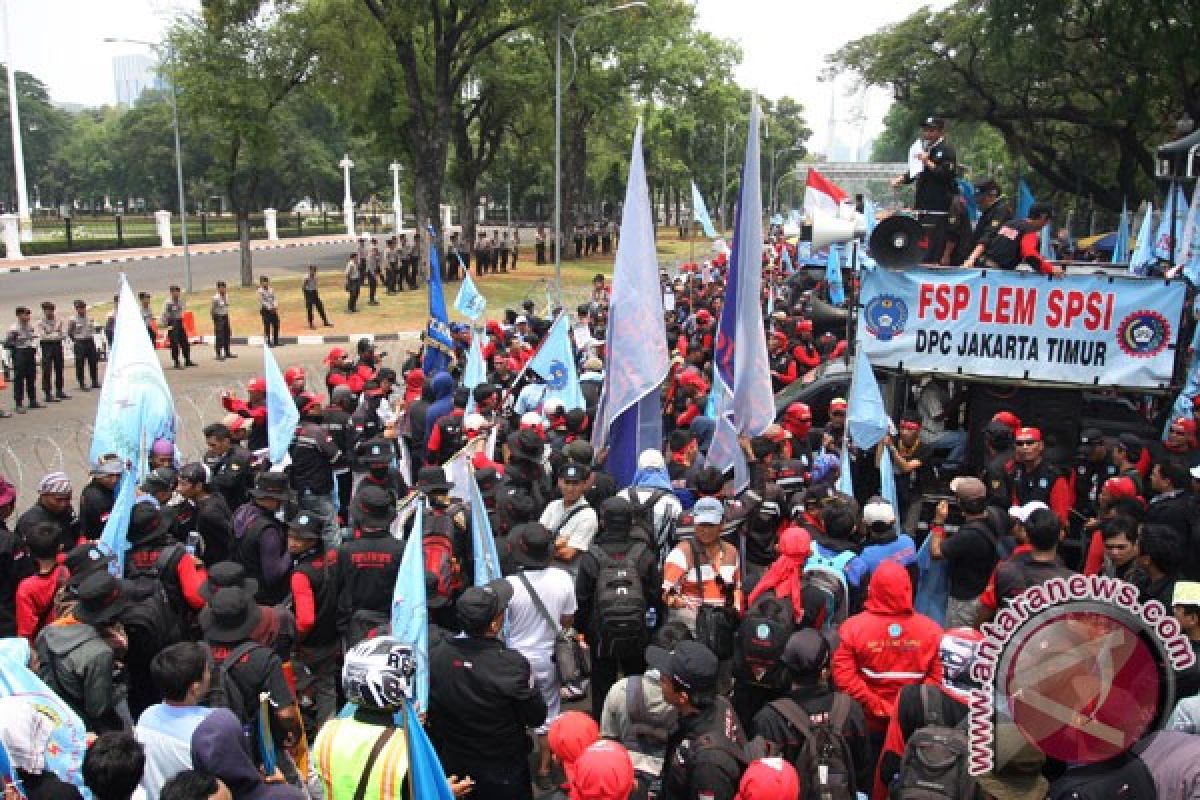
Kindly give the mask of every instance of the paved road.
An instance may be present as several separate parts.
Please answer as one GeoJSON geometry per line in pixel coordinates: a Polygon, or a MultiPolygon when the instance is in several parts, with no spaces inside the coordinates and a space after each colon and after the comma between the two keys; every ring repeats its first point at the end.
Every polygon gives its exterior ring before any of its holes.
{"type": "MultiPolygon", "coordinates": [[[[116,288],[118,274],[125,271],[135,291],[148,290],[161,299],[172,284],[184,285],[184,261],[181,255],[172,257],[119,264],[92,265],[74,268],[0,275],[0,320],[5,328],[12,321],[12,308],[22,304],[36,309],[43,300],[50,299],[69,312],[71,301],[80,297],[90,303],[109,302],[116,288]]],[[[349,248],[344,243],[301,248],[255,252],[253,261],[256,274],[276,275],[303,272],[309,263],[315,263],[323,270],[343,267],[349,248]]],[[[236,286],[240,273],[240,254],[236,252],[194,255],[191,259],[194,288],[205,291],[222,279],[236,286]]]]}

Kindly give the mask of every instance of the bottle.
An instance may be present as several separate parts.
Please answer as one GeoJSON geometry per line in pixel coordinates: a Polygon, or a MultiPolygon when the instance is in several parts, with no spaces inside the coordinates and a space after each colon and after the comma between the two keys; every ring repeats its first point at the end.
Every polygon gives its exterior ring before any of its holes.
{"type": "Polygon", "coordinates": [[[652,631],[656,629],[657,621],[657,608],[652,605],[647,608],[645,616],[647,628],[652,631]]]}

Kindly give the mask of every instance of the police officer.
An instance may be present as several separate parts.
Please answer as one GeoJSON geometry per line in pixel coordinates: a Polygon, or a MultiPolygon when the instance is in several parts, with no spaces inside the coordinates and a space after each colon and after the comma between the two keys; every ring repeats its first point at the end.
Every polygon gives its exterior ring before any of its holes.
{"type": "Polygon", "coordinates": [[[155,326],[155,316],[150,304],[151,298],[151,293],[143,291],[138,293],[138,299],[140,304],[139,311],[151,340],[157,347],[157,332],[155,326]]]}
{"type": "Polygon", "coordinates": [[[485,232],[481,230],[478,234],[477,242],[475,244],[475,251],[476,273],[477,277],[481,277],[489,270],[488,248],[488,244],[485,232]]]}
{"type": "Polygon", "coordinates": [[[924,260],[928,263],[939,263],[943,253],[948,213],[953,199],[957,192],[957,168],[956,151],[945,139],[945,122],[942,118],[930,116],[923,120],[920,131],[923,149],[918,156],[922,165],[920,172],[915,176],[907,172],[891,181],[895,187],[916,182],[915,208],[920,212],[932,212],[921,220],[928,233],[928,247],[924,260]]]}
{"type": "Polygon", "coordinates": [[[206,426],[203,430],[207,447],[203,462],[210,469],[212,476],[211,483],[222,496],[231,510],[235,510],[246,502],[253,477],[251,466],[251,455],[248,450],[234,442],[229,428],[220,422],[206,426]]]}
{"type": "Polygon", "coordinates": [[[1024,220],[1011,220],[1002,225],[986,246],[980,264],[986,268],[1014,269],[1023,261],[1043,274],[1052,275],[1063,274],[1063,269],[1043,258],[1040,253],[1040,231],[1052,221],[1053,211],[1050,205],[1038,202],[1031,207],[1028,218],[1024,220]]]}
{"type": "Polygon", "coordinates": [[[43,315],[36,326],[41,351],[42,367],[42,386],[45,402],[50,403],[70,397],[63,391],[64,355],[64,343],[66,332],[65,324],[56,314],[55,303],[46,301],[41,304],[43,315]],[[52,379],[56,393],[52,394],[52,379]]]}
{"type": "Polygon", "coordinates": [[[999,186],[994,180],[988,179],[974,186],[976,201],[981,213],[973,229],[972,251],[963,265],[972,268],[982,255],[992,238],[1005,222],[1012,218],[1012,210],[1006,198],[1003,197],[999,186]]]}
{"type": "Polygon", "coordinates": [[[36,356],[37,332],[31,321],[31,309],[20,305],[16,310],[16,322],[10,327],[4,342],[4,347],[10,351],[14,374],[13,384],[15,409],[17,413],[25,413],[24,399],[28,396],[28,408],[41,408],[36,399],[36,356]]]}
{"type": "Polygon", "coordinates": [[[217,281],[216,286],[216,292],[211,300],[210,311],[214,332],[214,345],[218,362],[227,358],[238,358],[230,351],[231,339],[230,308],[227,293],[227,285],[225,281],[217,281]]]}
{"type": "Polygon", "coordinates": [[[708,798],[715,800],[733,800],[737,792],[742,766],[735,754],[743,752],[745,740],[741,724],[728,700],[717,694],[718,659],[708,648],[698,642],[686,640],[678,643],[672,653],[651,645],[646,652],[646,662],[659,671],[664,701],[679,711],[678,727],[669,735],[662,777],[664,797],[685,800],[708,798]]]}
{"type": "Polygon", "coordinates": [[[385,286],[387,295],[395,294],[399,291],[398,284],[400,277],[400,253],[395,236],[386,241],[385,260],[386,265],[385,278],[385,286]]]}
{"type": "Polygon", "coordinates": [[[181,295],[181,288],[177,285],[171,285],[169,297],[164,304],[161,320],[163,327],[167,329],[173,362],[176,369],[184,368],[179,362],[182,354],[186,367],[196,366],[190,358],[190,345],[184,325],[185,302],[181,295]]]}
{"type": "Polygon", "coordinates": [[[76,314],[67,323],[67,337],[72,341],[76,373],[79,390],[86,392],[93,388],[100,388],[98,377],[98,354],[94,338],[95,323],[87,313],[87,306],[84,300],[75,300],[74,305],[76,314]],[[84,381],[86,367],[92,381],[90,388],[84,381]]]}
{"type": "Polygon", "coordinates": [[[404,272],[405,278],[408,284],[409,290],[416,290],[418,287],[418,265],[420,257],[420,234],[414,231],[412,242],[407,246],[404,272]]]}

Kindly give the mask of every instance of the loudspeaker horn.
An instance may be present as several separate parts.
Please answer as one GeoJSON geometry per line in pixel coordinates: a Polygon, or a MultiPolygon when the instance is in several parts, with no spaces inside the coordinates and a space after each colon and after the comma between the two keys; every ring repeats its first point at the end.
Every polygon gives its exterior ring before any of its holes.
{"type": "Polygon", "coordinates": [[[915,218],[898,214],[882,219],[876,226],[868,242],[868,253],[882,267],[906,267],[918,265],[924,252],[922,241],[925,234],[921,225],[915,218]]]}
{"type": "Polygon", "coordinates": [[[812,226],[812,250],[820,250],[832,244],[849,241],[854,238],[856,231],[856,224],[854,220],[843,219],[824,214],[814,214],[812,226]]]}

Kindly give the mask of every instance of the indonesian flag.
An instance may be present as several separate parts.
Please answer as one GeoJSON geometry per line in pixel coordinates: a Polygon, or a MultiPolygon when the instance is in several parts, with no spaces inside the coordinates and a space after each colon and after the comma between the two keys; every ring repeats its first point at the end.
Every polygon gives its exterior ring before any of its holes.
{"type": "Polygon", "coordinates": [[[812,215],[818,212],[833,216],[838,216],[840,205],[848,200],[848,194],[840,187],[825,177],[815,169],[809,167],[806,185],[804,203],[806,213],[812,215]]]}

